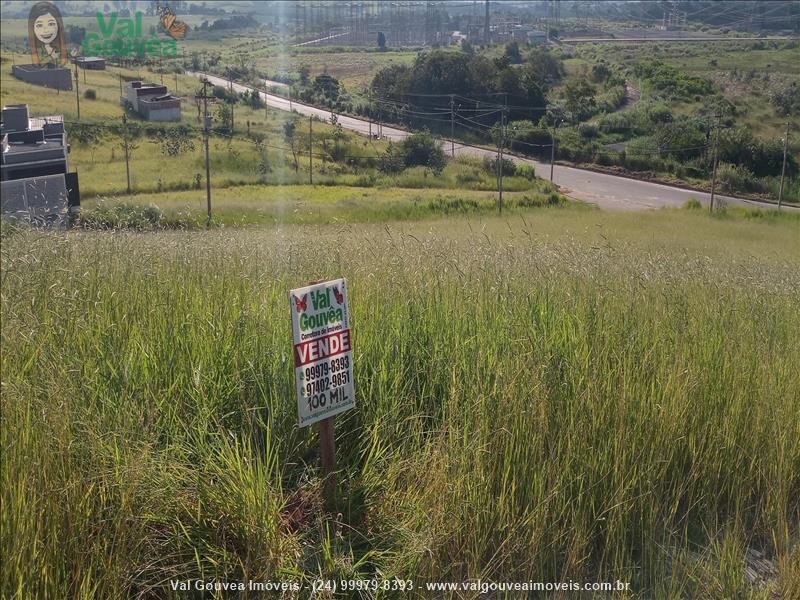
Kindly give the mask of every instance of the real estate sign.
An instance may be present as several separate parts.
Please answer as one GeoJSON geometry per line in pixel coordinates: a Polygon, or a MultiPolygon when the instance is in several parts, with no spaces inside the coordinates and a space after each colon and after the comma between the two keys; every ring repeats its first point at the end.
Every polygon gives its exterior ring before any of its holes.
{"type": "Polygon", "coordinates": [[[353,369],[351,337],[347,299],[347,284],[345,279],[338,279],[304,287],[290,291],[293,339],[293,354],[298,407],[299,426],[306,426],[354,407],[353,369]]]}

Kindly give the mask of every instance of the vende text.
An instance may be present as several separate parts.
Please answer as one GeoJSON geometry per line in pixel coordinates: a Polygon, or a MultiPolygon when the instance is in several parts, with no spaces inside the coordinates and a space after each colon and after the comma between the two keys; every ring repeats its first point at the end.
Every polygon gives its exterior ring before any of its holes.
{"type": "Polygon", "coordinates": [[[322,360],[351,350],[350,341],[350,330],[347,329],[321,338],[296,344],[294,347],[294,357],[295,367],[299,367],[315,361],[322,360]]]}

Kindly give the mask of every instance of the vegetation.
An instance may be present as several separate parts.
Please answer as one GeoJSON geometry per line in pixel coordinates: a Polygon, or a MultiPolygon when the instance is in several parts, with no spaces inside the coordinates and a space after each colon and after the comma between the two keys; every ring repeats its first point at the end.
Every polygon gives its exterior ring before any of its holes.
{"type": "MultiPolygon", "coordinates": [[[[376,114],[379,109],[389,118],[412,124],[420,122],[425,123],[426,119],[416,118],[414,106],[407,110],[403,108],[404,103],[412,104],[423,111],[442,106],[442,98],[430,98],[431,95],[459,95],[459,105],[470,104],[470,98],[482,96],[495,101],[501,96],[510,106],[520,105],[531,108],[512,108],[509,115],[543,115],[546,101],[545,91],[562,76],[560,63],[546,51],[532,51],[527,64],[520,68],[513,66],[512,59],[516,57],[515,53],[493,60],[478,54],[440,50],[428,52],[420,53],[412,66],[400,64],[387,67],[378,72],[372,81],[371,90],[373,96],[383,100],[378,106],[368,105],[361,108],[362,114],[376,114]]],[[[481,121],[490,125],[500,119],[498,110],[481,121]]]]}
{"type": "Polygon", "coordinates": [[[380,169],[387,173],[397,173],[408,167],[420,166],[429,167],[436,175],[440,175],[446,164],[446,159],[439,140],[426,131],[412,134],[397,144],[390,144],[381,162],[380,169]]]}
{"type": "Polygon", "coordinates": [[[68,235],[16,232],[2,239],[2,345],[2,416],[2,588],[5,596],[25,589],[42,598],[137,596],[178,597],[169,580],[290,580],[309,584],[314,578],[397,578],[423,581],[629,581],[632,597],[796,597],[800,576],[790,554],[798,533],[800,441],[796,398],[800,341],[797,222],[749,220],[685,211],[630,215],[567,210],[479,222],[433,222],[397,230],[383,224],[342,231],[341,225],[125,235],[88,231],[68,235]],[[322,512],[315,429],[296,427],[286,291],[311,279],[348,276],[356,338],[356,409],[337,419],[339,516],[322,512]],[[743,576],[743,556],[763,550],[779,569],[760,589],[743,576]]]}

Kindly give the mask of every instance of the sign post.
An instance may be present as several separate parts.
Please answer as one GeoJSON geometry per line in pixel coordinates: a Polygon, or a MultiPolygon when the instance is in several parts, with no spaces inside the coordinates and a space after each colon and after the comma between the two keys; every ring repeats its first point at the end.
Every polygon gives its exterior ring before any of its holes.
{"type": "Polygon", "coordinates": [[[321,460],[326,474],[326,495],[329,505],[333,505],[335,486],[335,459],[334,416],[354,407],[353,369],[347,286],[345,278],[313,284],[290,291],[289,297],[292,317],[293,354],[299,425],[303,427],[318,422],[321,460]]]}

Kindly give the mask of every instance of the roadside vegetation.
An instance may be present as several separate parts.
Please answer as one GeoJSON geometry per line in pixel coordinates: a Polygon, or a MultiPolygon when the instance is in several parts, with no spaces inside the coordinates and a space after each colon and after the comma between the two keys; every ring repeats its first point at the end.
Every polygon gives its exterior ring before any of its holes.
{"type": "MultiPolygon", "coordinates": [[[[357,112],[417,127],[424,123],[444,135],[449,135],[451,93],[459,103],[452,109],[457,136],[473,143],[500,144],[502,112],[508,120],[504,138],[511,151],[549,161],[554,138],[556,159],[668,181],[682,181],[707,189],[711,178],[715,137],[719,131],[719,184],[723,193],[777,198],[783,158],[783,141],[786,121],[796,122],[800,114],[800,90],[794,80],[799,74],[795,63],[783,61],[797,49],[797,42],[732,43],[713,53],[726,63],[729,52],[771,56],[782,71],[767,76],[767,82],[753,70],[714,72],[686,68],[675,59],[709,54],[709,48],[698,45],[634,45],[611,48],[592,45],[551,50],[521,48],[515,41],[488,57],[466,48],[461,51],[437,50],[419,54],[413,66],[393,65],[378,72],[373,80],[371,97],[357,112]],[[765,123],[753,127],[752,104],[766,105],[771,113],[765,123]],[[736,87],[720,83],[726,77],[748,82],[749,96],[736,87]],[[774,86],[765,98],[762,90],[764,83],[774,86]],[[673,57],[673,62],[660,62],[661,56],[673,57]],[[781,121],[785,127],[775,136],[781,121]]],[[[800,171],[796,156],[800,145],[795,136],[790,138],[783,200],[800,202],[800,171]]]]}
{"type": "MultiPolygon", "coordinates": [[[[438,215],[490,212],[497,209],[497,168],[492,162],[448,155],[441,148],[440,139],[428,132],[417,133],[398,145],[357,135],[344,129],[335,118],[325,122],[266,107],[259,94],[233,92],[217,85],[210,90],[215,99],[208,108],[213,120],[209,148],[215,224],[326,222],[337,219],[365,221],[430,218],[438,215]],[[384,201],[370,201],[378,189],[384,201]],[[313,206],[313,215],[307,214],[306,205],[313,206]]],[[[79,222],[87,226],[144,228],[193,227],[206,221],[205,164],[199,83],[196,78],[175,73],[163,78],[171,89],[187,90],[181,124],[146,123],[130,112],[124,124],[119,99],[119,75],[161,81],[161,76],[135,66],[94,72],[81,73],[81,90],[92,90],[92,100],[82,98],[80,122],[74,95],[43,88],[30,105],[32,115],[64,114],[70,150],[69,165],[79,170],[83,213],[79,222]]],[[[504,170],[505,209],[527,209],[565,204],[555,187],[537,178],[532,167],[508,165],[504,170]]],[[[28,87],[5,72],[0,97],[4,105],[27,101],[28,87]]],[[[4,70],[12,62],[4,52],[4,70]]]]}

